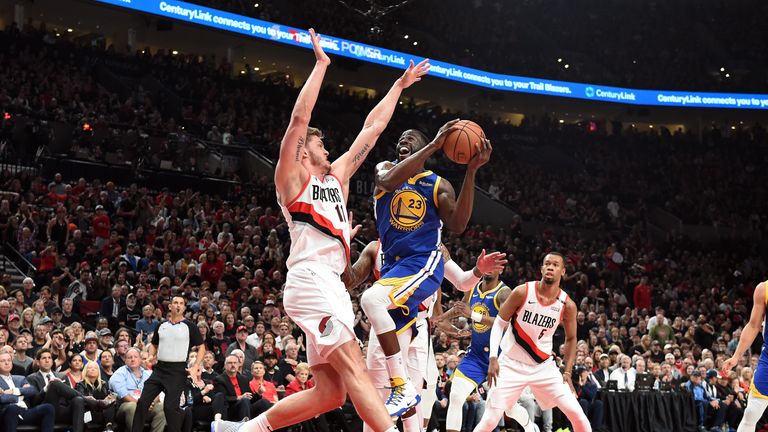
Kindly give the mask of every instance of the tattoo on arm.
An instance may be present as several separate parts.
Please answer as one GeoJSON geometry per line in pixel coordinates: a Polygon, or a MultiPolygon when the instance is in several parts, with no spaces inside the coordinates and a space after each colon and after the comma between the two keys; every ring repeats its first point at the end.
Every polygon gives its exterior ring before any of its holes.
{"type": "Polygon", "coordinates": [[[363,161],[362,160],[366,155],[370,147],[370,144],[365,144],[359,152],[354,155],[353,160],[353,164],[357,164],[363,161]]]}
{"type": "Polygon", "coordinates": [[[305,143],[305,141],[304,137],[300,137],[299,136],[296,150],[295,161],[300,162],[302,149],[305,143]]]}

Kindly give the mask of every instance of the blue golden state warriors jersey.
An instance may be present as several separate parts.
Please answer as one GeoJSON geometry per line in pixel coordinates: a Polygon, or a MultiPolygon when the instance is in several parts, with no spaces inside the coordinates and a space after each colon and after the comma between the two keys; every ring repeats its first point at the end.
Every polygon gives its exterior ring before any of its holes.
{"type": "MultiPolygon", "coordinates": [[[[766,314],[764,319],[763,330],[763,334],[764,340],[757,367],[753,375],[753,381],[751,385],[751,396],[755,396],[764,399],[768,399],[768,314],[766,314]]],[[[763,282],[763,288],[766,292],[766,303],[768,306],[768,281],[763,282]]],[[[760,289],[759,284],[757,289],[760,289]]]]}
{"type": "MultiPolygon", "coordinates": [[[[477,386],[481,384],[486,380],[489,363],[489,352],[491,327],[477,322],[471,322],[472,330],[471,342],[466,355],[459,364],[452,378],[462,377],[467,379],[477,386]]],[[[497,294],[506,286],[502,281],[488,291],[482,292],[480,288],[481,281],[472,289],[469,301],[470,310],[485,316],[497,317],[500,306],[497,299],[497,294]]]]}
{"type": "MultiPolygon", "coordinates": [[[[497,300],[497,295],[505,285],[501,280],[493,289],[483,292],[479,289],[482,280],[472,289],[469,303],[470,311],[479,313],[484,316],[489,316],[494,317],[498,315],[500,306],[497,300]]],[[[472,322],[472,331],[471,342],[467,353],[467,357],[477,357],[488,363],[490,335],[491,326],[483,325],[482,323],[472,322]]]]}
{"type": "Polygon", "coordinates": [[[381,251],[385,258],[382,274],[386,273],[388,267],[401,257],[428,254],[438,249],[441,242],[441,230],[443,225],[438,212],[437,193],[441,177],[429,171],[415,175],[392,192],[382,192],[375,196],[375,211],[377,227],[381,244],[381,251]]]}

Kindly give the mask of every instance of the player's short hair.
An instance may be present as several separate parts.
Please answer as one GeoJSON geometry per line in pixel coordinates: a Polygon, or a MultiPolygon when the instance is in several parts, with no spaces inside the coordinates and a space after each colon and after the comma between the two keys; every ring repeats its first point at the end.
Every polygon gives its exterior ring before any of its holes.
{"type": "Polygon", "coordinates": [[[542,259],[542,261],[549,255],[559,256],[565,265],[565,256],[561,253],[556,251],[553,251],[546,253],[542,259]]]}
{"type": "Polygon", "coordinates": [[[410,129],[405,132],[408,132],[416,138],[418,142],[418,146],[415,150],[421,149],[422,148],[426,146],[429,142],[429,140],[425,134],[419,130],[415,129],[410,129]]]}
{"type": "Polygon", "coordinates": [[[307,128],[306,141],[304,142],[308,143],[311,137],[315,136],[322,140],[324,136],[323,132],[319,129],[314,127],[309,127],[307,128]]]}

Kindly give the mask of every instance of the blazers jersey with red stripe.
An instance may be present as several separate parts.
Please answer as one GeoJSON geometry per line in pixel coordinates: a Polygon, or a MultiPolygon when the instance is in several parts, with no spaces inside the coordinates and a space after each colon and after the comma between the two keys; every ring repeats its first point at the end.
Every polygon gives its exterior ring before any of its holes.
{"type": "Polygon", "coordinates": [[[512,318],[510,328],[506,331],[502,345],[502,352],[511,358],[520,362],[534,365],[542,363],[550,359],[553,352],[553,336],[562,318],[568,296],[566,292],[561,290],[556,299],[551,304],[543,304],[539,301],[537,293],[540,282],[536,281],[526,282],[526,295],[525,300],[512,318]]]}
{"type": "Polygon", "coordinates": [[[311,175],[297,196],[286,205],[280,206],[288,224],[291,240],[290,253],[286,263],[288,268],[301,263],[311,262],[325,265],[338,274],[344,273],[349,257],[350,228],[349,226],[346,205],[340,180],[330,173],[322,178],[311,175]]]}

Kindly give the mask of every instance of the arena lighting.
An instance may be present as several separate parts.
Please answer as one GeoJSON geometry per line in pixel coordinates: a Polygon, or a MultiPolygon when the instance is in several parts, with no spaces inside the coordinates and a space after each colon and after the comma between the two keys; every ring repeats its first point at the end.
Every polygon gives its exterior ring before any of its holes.
{"type": "MultiPolygon", "coordinates": [[[[645,90],[517,76],[492,73],[432,59],[429,75],[462,83],[503,91],[543,95],[635,105],[679,107],[754,109],[768,110],[768,94],[730,93],[687,91],[645,90]]],[[[306,29],[300,29],[176,0],[95,0],[101,3],[138,11],[275,42],[311,49],[311,42],[306,29]]],[[[320,26],[318,29],[323,36],[322,45],[328,53],[404,70],[410,60],[419,61],[424,57],[399,52],[323,34],[320,26]]]]}

